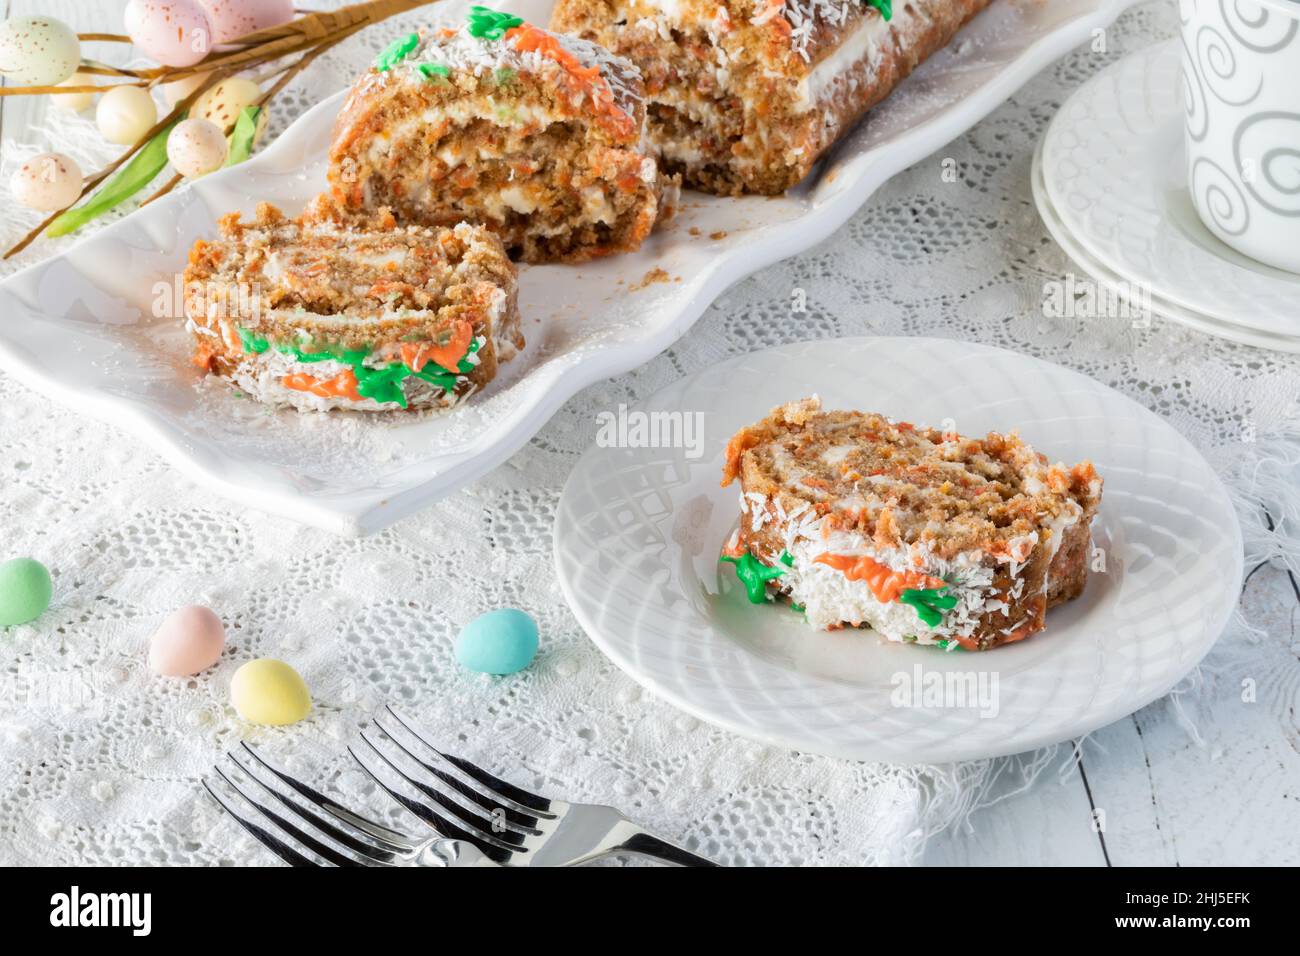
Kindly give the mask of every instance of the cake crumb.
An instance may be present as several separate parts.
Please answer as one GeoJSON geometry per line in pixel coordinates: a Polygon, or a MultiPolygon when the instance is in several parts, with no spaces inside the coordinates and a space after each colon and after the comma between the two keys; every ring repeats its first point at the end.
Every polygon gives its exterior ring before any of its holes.
{"type": "Polygon", "coordinates": [[[716,241],[724,239],[728,236],[727,231],[719,230],[709,234],[709,238],[716,241]]]}
{"type": "Polygon", "coordinates": [[[640,281],[629,287],[632,291],[638,291],[647,287],[652,284],[661,283],[666,283],[672,281],[672,277],[663,269],[659,267],[655,267],[644,274],[640,281]]]}

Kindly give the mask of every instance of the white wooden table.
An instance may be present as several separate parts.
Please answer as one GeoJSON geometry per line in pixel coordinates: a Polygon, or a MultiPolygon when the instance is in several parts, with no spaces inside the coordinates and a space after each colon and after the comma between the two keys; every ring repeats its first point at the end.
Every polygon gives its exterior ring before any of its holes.
{"type": "MultiPolygon", "coordinates": [[[[1076,766],[1059,775],[1054,767],[1026,792],[1016,794],[1008,782],[1006,800],[974,816],[971,830],[936,837],[927,851],[926,863],[962,865],[1239,865],[1300,863],[1300,637],[1300,585],[1282,569],[1266,565],[1251,570],[1240,605],[1249,622],[1263,630],[1255,670],[1218,675],[1213,691],[1198,694],[1197,741],[1180,722],[1171,703],[1163,700],[1091,736],[1076,766]],[[1257,682],[1257,701],[1243,702],[1241,687],[1246,678],[1257,682]]],[[[123,0],[0,0],[4,16],[41,13],[58,17],[81,31],[121,32],[123,0]]],[[[46,106],[45,98],[4,98],[0,100],[0,137],[25,140],[46,106]]],[[[89,44],[86,55],[110,57],[89,44]]],[[[111,54],[120,63],[120,47],[111,54]]]]}

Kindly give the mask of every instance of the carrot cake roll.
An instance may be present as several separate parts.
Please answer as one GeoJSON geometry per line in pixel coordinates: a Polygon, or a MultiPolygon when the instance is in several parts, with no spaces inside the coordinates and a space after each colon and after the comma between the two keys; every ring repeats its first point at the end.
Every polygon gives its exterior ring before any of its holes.
{"type": "Polygon", "coordinates": [[[722,560],[731,563],[754,603],[786,596],[817,629],[869,626],[891,641],[981,650],[1021,640],[1043,629],[1046,609],[1078,596],[1085,588],[1091,544],[1090,523],[1100,503],[1102,481],[1091,464],[1052,464],[1014,434],[990,433],[980,440],[866,413],[822,410],[816,397],[778,407],[764,420],[737,433],[728,444],[722,485],[740,479],[740,527],[726,546],[722,560]]]}
{"type": "Polygon", "coordinates": [[[550,22],[553,29],[590,39],[637,63],[644,75],[648,105],[647,132],[666,170],[682,172],[685,185],[717,194],[779,194],[804,178],[820,156],[871,107],[879,102],[920,63],[947,44],[961,27],[992,0],[558,0],[550,22]]]}
{"type": "Polygon", "coordinates": [[[355,85],[337,120],[330,155],[329,180],[334,198],[350,212],[388,206],[401,221],[438,226],[466,220],[484,225],[500,236],[510,254],[527,262],[580,261],[637,248],[675,201],[678,180],[662,175],[643,138],[645,109],[641,76],[634,65],[585,40],[555,35],[510,14],[474,7],[463,24],[436,27],[397,39],[355,85]]]}
{"type": "Polygon", "coordinates": [[[499,364],[523,346],[516,297],[516,273],[499,240],[487,230],[463,223],[450,228],[398,227],[391,215],[381,209],[369,224],[346,222],[322,198],[299,219],[288,219],[269,203],[260,205],[252,222],[241,221],[237,212],[220,219],[220,239],[195,243],[185,275],[185,312],[194,343],[193,364],[231,382],[247,395],[267,403],[307,410],[351,409],[360,411],[447,408],[492,380],[499,364]]]}

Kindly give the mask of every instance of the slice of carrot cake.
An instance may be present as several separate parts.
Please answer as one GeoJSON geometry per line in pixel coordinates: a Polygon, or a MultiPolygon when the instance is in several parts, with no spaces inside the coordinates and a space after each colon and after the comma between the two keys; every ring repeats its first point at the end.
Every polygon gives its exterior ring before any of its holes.
{"type": "Polygon", "coordinates": [[[1100,503],[1102,481],[1091,464],[1051,464],[1013,433],[971,438],[856,411],[823,411],[816,397],[777,407],[768,418],[735,434],[727,447],[723,485],[740,478],[741,525],[724,550],[755,604],[782,595],[803,610],[810,624],[823,629],[868,625],[891,641],[983,650],[1022,639],[1043,629],[1046,609],[1078,596],[1085,588],[1091,544],[1090,523],[1100,503]]]}
{"type": "Polygon", "coordinates": [[[516,271],[494,234],[464,223],[451,228],[398,227],[387,211],[380,211],[368,225],[342,220],[338,211],[321,198],[300,219],[289,219],[268,203],[259,206],[254,221],[244,222],[236,212],[220,219],[220,239],[195,243],[184,278],[186,322],[194,341],[193,364],[233,383],[244,393],[264,402],[307,410],[349,409],[367,411],[448,408],[493,379],[499,362],[523,347],[516,297],[516,271]]]}
{"type": "Polygon", "coordinates": [[[329,181],[334,198],[349,211],[389,206],[400,221],[432,225],[476,221],[499,235],[511,255],[528,262],[575,261],[636,249],[674,204],[679,180],[662,175],[644,140],[643,84],[636,66],[587,41],[553,34],[510,14],[474,7],[463,24],[438,26],[398,38],[355,85],[337,120],[330,155],[329,181]]]}
{"type": "Polygon", "coordinates": [[[717,194],[778,194],[804,179],[820,156],[870,108],[882,100],[918,65],[941,48],[990,0],[558,0],[551,19],[551,28],[595,41],[638,64],[645,78],[649,136],[666,170],[683,173],[685,185],[717,194]]]}

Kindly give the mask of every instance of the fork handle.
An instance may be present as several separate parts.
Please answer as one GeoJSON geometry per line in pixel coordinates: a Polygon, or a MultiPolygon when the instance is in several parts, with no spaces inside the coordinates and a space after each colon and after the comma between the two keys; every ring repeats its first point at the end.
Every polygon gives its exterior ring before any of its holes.
{"type": "Polygon", "coordinates": [[[718,864],[647,832],[642,831],[634,834],[624,841],[621,847],[624,851],[648,857],[682,867],[718,867],[718,864]]]}

